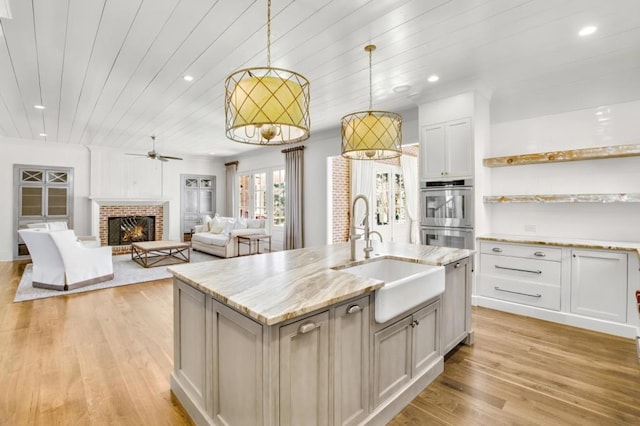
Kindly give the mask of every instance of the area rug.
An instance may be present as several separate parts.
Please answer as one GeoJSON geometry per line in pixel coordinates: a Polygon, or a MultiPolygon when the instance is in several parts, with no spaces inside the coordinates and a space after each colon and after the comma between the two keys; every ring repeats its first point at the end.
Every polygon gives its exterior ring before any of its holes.
{"type": "MultiPolygon", "coordinates": [[[[151,281],[173,277],[167,270],[165,266],[161,266],[150,268],[145,268],[132,261],[130,253],[123,255],[113,256],[114,279],[100,283],[67,291],[63,291],[35,288],[31,285],[32,277],[32,263],[26,266],[14,298],[14,302],[18,302],[90,291],[151,281]]],[[[191,251],[191,263],[216,260],[220,258],[203,253],[191,251]]]]}

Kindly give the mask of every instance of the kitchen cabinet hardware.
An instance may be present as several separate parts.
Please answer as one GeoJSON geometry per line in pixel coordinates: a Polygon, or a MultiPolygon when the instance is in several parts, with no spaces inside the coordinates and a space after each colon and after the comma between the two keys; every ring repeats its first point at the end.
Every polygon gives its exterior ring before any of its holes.
{"type": "Polygon", "coordinates": [[[534,253],[535,256],[540,257],[544,257],[547,255],[543,252],[538,251],[534,253]]]}
{"type": "Polygon", "coordinates": [[[357,304],[356,304],[349,306],[346,311],[347,314],[353,314],[362,310],[362,307],[357,304]]]}
{"type": "Polygon", "coordinates": [[[516,271],[520,272],[524,272],[536,274],[542,274],[542,271],[540,270],[532,270],[516,268],[505,267],[497,265],[494,265],[495,268],[499,269],[516,271]]]}
{"type": "Polygon", "coordinates": [[[503,249],[498,247],[494,247],[493,249],[492,247],[492,251],[497,253],[501,253],[503,250],[503,249]]]}
{"type": "Polygon", "coordinates": [[[308,322],[303,324],[299,327],[298,332],[300,334],[304,334],[309,332],[315,329],[318,326],[314,323],[312,322],[308,322]]]}
{"type": "Polygon", "coordinates": [[[520,295],[537,298],[541,298],[543,296],[540,294],[532,294],[520,292],[509,290],[503,289],[498,286],[494,286],[494,289],[497,291],[520,295]]]}
{"type": "Polygon", "coordinates": [[[460,267],[461,265],[459,262],[455,264],[454,268],[456,268],[456,269],[460,267]]]}

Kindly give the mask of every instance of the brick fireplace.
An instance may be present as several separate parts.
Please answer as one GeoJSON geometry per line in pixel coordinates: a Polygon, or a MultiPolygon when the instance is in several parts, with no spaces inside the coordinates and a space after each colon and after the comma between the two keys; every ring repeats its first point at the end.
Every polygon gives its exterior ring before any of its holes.
{"type": "MultiPolygon", "coordinates": [[[[165,217],[168,217],[169,202],[165,200],[132,200],[98,199],[92,199],[92,227],[94,235],[98,235],[103,246],[109,246],[109,218],[138,217],[153,217],[154,228],[152,236],[151,234],[149,240],[160,240],[167,239],[168,230],[164,226],[165,217]]],[[[129,243],[118,245],[111,245],[113,254],[126,254],[131,252],[131,245],[129,243]]]]}

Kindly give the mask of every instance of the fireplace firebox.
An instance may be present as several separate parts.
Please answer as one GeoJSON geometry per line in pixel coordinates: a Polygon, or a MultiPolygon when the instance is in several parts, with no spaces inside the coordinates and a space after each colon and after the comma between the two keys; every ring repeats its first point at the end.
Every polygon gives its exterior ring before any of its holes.
{"type": "Polygon", "coordinates": [[[127,216],[123,217],[108,217],[108,246],[128,245],[134,242],[155,241],[155,216],[127,216]]]}

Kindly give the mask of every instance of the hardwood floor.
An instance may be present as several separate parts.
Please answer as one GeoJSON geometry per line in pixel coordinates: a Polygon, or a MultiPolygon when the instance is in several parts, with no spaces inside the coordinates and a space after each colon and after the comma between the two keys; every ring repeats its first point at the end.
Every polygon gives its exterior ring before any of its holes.
{"type": "MultiPolygon", "coordinates": [[[[172,283],[167,280],[20,303],[11,303],[25,264],[0,261],[0,425],[104,425],[186,425],[192,423],[169,390],[169,377],[172,367],[172,283]]],[[[461,346],[447,359],[444,373],[392,421],[390,425],[478,425],[515,424],[550,425],[597,425],[640,424],[640,369],[633,341],[476,307],[473,318],[477,338],[474,347],[461,346]]]]}

